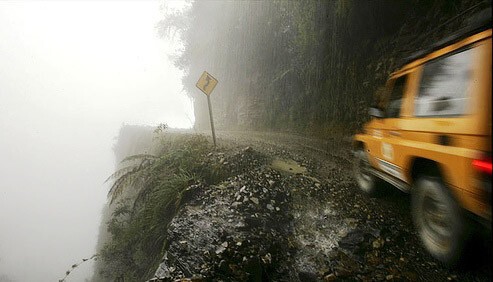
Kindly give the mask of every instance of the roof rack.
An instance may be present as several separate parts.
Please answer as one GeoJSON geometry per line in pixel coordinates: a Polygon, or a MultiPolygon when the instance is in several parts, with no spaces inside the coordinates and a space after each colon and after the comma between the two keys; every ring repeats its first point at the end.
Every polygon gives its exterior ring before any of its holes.
{"type": "MultiPolygon", "coordinates": [[[[414,53],[407,57],[405,57],[399,65],[399,68],[432,52],[447,46],[468,37],[492,27],[492,19],[491,12],[492,14],[491,6],[489,6],[475,13],[464,22],[464,27],[463,27],[452,34],[440,40],[424,49],[414,53]]],[[[443,23],[424,35],[429,36],[441,28],[462,16],[466,13],[474,9],[483,6],[489,2],[481,2],[462,12],[456,16],[443,23]]]]}

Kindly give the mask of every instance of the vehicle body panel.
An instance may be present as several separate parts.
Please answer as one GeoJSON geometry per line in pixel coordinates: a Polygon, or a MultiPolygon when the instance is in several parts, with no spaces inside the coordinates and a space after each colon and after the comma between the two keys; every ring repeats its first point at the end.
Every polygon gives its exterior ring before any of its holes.
{"type": "MultiPolygon", "coordinates": [[[[409,185],[413,184],[414,162],[419,159],[427,160],[438,164],[440,172],[446,184],[454,196],[463,208],[491,222],[491,202],[488,198],[492,191],[485,191],[483,183],[477,180],[481,177],[472,167],[472,161],[479,158],[484,154],[491,154],[491,90],[491,84],[492,70],[491,59],[492,42],[491,38],[492,30],[488,29],[429,54],[406,65],[398,71],[391,75],[386,85],[387,93],[391,92],[396,80],[406,76],[401,107],[399,116],[395,118],[374,118],[364,126],[364,133],[355,135],[354,142],[363,145],[368,156],[371,165],[375,168],[405,182],[409,185]],[[440,57],[445,57],[462,50],[470,47],[472,51],[472,71],[467,94],[469,98],[466,107],[466,114],[446,117],[439,116],[421,117],[414,117],[414,102],[418,94],[424,65],[440,57]]],[[[389,93],[384,101],[385,106],[389,104],[389,93]]]]}

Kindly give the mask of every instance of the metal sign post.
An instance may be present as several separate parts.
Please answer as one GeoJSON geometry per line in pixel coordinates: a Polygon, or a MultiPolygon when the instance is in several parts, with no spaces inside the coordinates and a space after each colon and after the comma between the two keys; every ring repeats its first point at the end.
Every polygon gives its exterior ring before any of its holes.
{"type": "Polygon", "coordinates": [[[207,97],[209,111],[211,127],[214,145],[216,148],[216,139],[214,125],[212,112],[212,108],[210,99],[210,95],[214,89],[218,82],[218,80],[216,79],[211,75],[205,71],[203,73],[196,84],[196,87],[200,89],[207,97]]]}
{"type": "Polygon", "coordinates": [[[211,96],[207,95],[208,106],[209,110],[210,119],[212,134],[214,146],[216,147],[216,139],[214,125],[213,119],[212,108],[211,104],[210,97],[211,96]]]}

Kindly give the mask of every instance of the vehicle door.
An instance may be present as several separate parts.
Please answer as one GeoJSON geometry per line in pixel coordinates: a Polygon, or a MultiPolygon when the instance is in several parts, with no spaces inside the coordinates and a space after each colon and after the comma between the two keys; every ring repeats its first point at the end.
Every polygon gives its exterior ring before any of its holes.
{"type": "Polygon", "coordinates": [[[412,73],[407,73],[402,75],[394,77],[387,83],[387,97],[384,112],[384,117],[382,120],[382,136],[379,156],[376,161],[379,169],[396,178],[401,180],[406,181],[403,167],[404,165],[404,158],[402,152],[403,148],[402,131],[400,124],[402,119],[407,118],[407,105],[409,105],[408,99],[406,94],[410,89],[411,82],[410,78],[412,73]]]}

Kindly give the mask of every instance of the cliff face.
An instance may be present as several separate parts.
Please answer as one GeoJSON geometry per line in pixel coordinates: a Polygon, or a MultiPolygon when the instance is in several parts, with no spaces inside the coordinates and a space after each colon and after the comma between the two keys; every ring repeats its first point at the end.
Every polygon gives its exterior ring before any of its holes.
{"type": "Polygon", "coordinates": [[[322,134],[340,127],[351,133],[367,119],[366,110],[376,89],[383,84],[390,72],[400,65],[401,59],[456,30],[472,12],[490,4],[486,2],[466,0],[452,2],[442,1],[408,1],[404,2],[374,1],[370,2],[350,1],[195,1],[189,11],[161,23],[162,30],[177,29],[184,43],[184,51],[176,61],[176,65],[184,70],[186,74],[183,80],[186,91],[194,100],[196,129],[210,129],[206,97],[194,86],[204,69],[220,80],[211,97],[217,129],[289,130],[322,134]],[[441,28],[434,30],[439,24],[444,24],[441,28]]]}
{"type": "MultiPolygon", "coordinates": [[[[113,148],[115,155],[115,170],[122,168],[121,162],[125,157],[138,154],[150,153],[154,153],[155,149],[153,145],[153,127],[147,126],[123,125],[121,128],[113,148]]],[[[109,202],[103,208],[101,213],[102,217],[99,229],[97,246],[96,247],[98,255],[111,240],[111,234],[108,230],[108,225],[118,205],[114,204],[110,205],[109,202]]],[[[108,281],[107,278],[102,275],[102,271],[106,268],[103,260],[96,260],[95,267],[95,271],[91,281],[98,282],[108,281]]]]}

